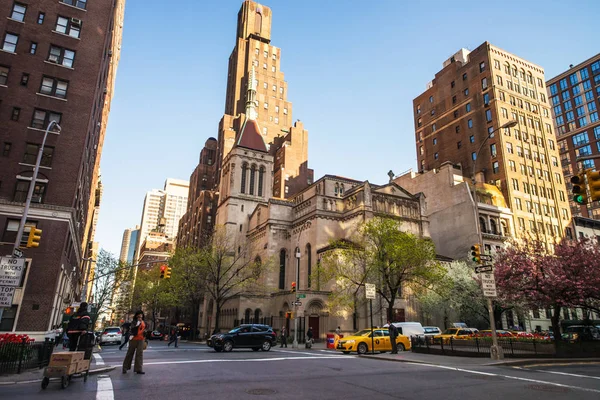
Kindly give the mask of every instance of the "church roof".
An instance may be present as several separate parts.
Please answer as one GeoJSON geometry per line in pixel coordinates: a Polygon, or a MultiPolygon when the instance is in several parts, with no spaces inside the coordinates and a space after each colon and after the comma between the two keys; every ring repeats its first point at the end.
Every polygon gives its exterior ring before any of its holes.
{"type": "Polygon", "coordinates": [[[256,120],[247,118],[243,125],[236,145],[242,147],[263,152],[268,152],[267,147],[260,132],[260,129],[256,120]]]}

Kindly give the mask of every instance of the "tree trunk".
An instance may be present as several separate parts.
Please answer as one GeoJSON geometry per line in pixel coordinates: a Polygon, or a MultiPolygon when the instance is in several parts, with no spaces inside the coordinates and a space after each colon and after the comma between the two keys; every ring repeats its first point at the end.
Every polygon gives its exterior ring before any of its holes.
{"type": "Polygon", "coordinates": [[[553,314],[551,320],[552,326],[552,330],[554,335],[554,339],[555,349],[557,349],[561,340],[560,325],[559,325],[561,306],[557,305],[555,305],[553,309],[553,314]]]}
{"type": "Polygon", "coordinates": [[[213,333],[214,334],[219,332],[220,328],[220,319],[221,309],[221,305],[218,304],[218,302],[214,302],[216,303],[215,323],[215,327],[213,333]]]}

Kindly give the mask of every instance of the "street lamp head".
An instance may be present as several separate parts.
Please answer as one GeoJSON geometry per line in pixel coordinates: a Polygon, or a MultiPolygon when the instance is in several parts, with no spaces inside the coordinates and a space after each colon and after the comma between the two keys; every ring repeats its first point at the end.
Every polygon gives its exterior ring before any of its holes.
{"type": "Polygon", "coordinates": [[[56,120],[51,120],[48,126],[48,130],[52,130],[57,132],[60,133],[62,128],[61,127],[56,120]]]}
{"type": "Polygon", "coordinates": [[[500,125],[500,129],[505,128],[511,128],[517,125],[519,123],[515,120],[512,120],[507,122],[501,126],[500,125]]]}

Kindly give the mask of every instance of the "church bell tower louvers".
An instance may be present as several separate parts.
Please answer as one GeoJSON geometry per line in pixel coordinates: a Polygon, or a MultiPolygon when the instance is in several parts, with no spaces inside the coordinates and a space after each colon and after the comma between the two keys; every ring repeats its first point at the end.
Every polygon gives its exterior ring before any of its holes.
{"type": "Polygon", "coordinates": [[[308,168],[308,133],[300,121],[292,122],[292,104],[287,99],[287,86],[281,67],[281,49],[271,45],[271,30],[272,10],[253,1],[245,0],[238,14],[236,44],[229,58],[225,113],[219,124],[217,169],[217,178],[219,182],[224,160],[239,139],[242,127],[247,118],[245,114],[251,72],[254,68],[255,94],[254,102],[256,113],[253,117],[261,128],[260,133],[274,161],[272,188],[273,198],[287,198],[305,188],[313,182],[313,171],[308,168]]]}

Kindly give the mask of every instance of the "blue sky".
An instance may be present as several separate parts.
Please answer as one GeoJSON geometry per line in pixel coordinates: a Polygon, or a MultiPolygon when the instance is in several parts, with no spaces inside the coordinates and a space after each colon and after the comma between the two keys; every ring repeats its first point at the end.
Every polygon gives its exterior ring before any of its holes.
{"type": "MultiPolygon", "coordinates": [[[[387,182],[387,172],[391,169],[397,174],[416,167],[412,101],[441,68],[442,62],[462,47],[473,49],[486,41],[544,67],[548,79],[598,53],[597,30],[600,2],[581,0],[570,6],[564,1],[416,1],[380,0],[369,2],[354,0],[270,0],[263,3],[273,9],[272,44],[282,49],[282,68],[288,83],[288,98],[293,104],[293,118],[302,120],[309,132],[309,166],[315,170],[315,179],[328,173],[379,183],[387,182]]],[[[118,254],[123,230],[139,224],[146,190],[163,187],[166,177],[188,179],[197,164],[200,150],[208,136],[217,136],[218,123],[223,114],[228,58],[235,44],[236,22],[241,0],[180,0],[176,2],[160,0],[128,0],[121,57],[101,165],[104,190],[96,238],[103,248],[118,254]]]]}

